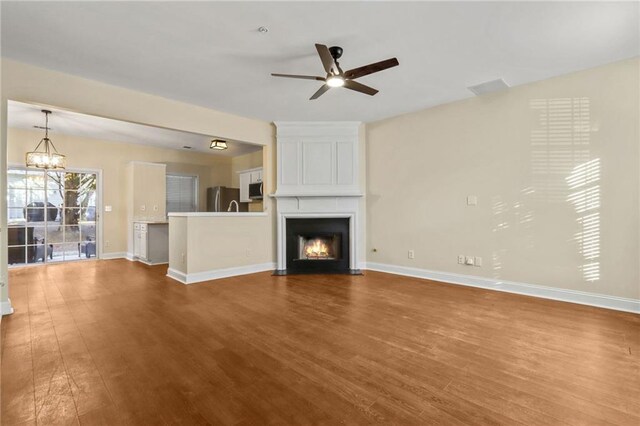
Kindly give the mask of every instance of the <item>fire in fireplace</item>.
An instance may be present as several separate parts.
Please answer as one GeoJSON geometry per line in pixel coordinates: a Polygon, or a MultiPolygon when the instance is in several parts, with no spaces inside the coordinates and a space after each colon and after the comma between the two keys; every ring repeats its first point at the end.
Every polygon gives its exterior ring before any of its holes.
{"type": "Polygon", "coordinates": [[[299,254],[298,259],[317,260],[334,260],[340,257],[339,253],[340,247],[340,234],[327,237],[309,237],[300,235],[298,239],[299,254]]]}
{"type": "Polygon", "coordinates": [[[287,218],[286,223],[286,273],[305,272],[321,273],[326,272],[349,272],[349,218],[323,218],[309,219],[287,218]]]}

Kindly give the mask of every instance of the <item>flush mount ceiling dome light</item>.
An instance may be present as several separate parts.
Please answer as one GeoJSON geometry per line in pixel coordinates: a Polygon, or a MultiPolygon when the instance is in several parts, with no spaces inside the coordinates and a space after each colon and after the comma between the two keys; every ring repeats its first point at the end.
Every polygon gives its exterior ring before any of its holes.
{"type": "Polygon", "coordinates": [[[53,143],[48,137],[48,117],[51,111],[47,110],[41,110],[45,115],[45,137],[39,142],[34,151],[26,153],[26,166],[44,169],[65,169],[66,165],[66,157],[58,152],[53,143]],[[38,149],[44,144],[41,151],[38,149]]]}
{"type": "Polygon", "coordinates": [[[216,139],[212,140],[210,145],[210,149],[221,150],[225,150],[228,148],[227,143],[226,141],[219,139],[216,139]]]}

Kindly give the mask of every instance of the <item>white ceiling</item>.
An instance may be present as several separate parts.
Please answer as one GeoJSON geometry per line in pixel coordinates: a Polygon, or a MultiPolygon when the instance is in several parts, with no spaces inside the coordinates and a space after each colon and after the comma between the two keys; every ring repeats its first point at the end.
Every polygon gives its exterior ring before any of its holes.
{"type": "Polygon", "coordinates": [[[249,117],[271,120],[354,120],[371,121],[472,96],[465,87],[500,78],[513,86],[640,55],[639,2],[359,2],[2,2],[2,56],[101,81],[249,117]],[[358,80],[381,90],[374,98],[344,89],[333,89],[316,101],[307,100],[319,87],[319,82],[273,78],[270,72],[322,75],[322,67],[314,48],[316,42],[345,48],[341,64],[344,70],[396,56],[401,66],[358,80]],[[256,31],[261,25],[270,28],[266,35],[256,31]]]}
{"type": "Polygon", "coordinates": [[[226,139],[228,143],[228,150],[213,150],[209,148],[211,139],[215,137],[121,121],[46,107],[17,102],[9,100],[8,109],[8,127],[40,131],[44,137],[44,130],[34,129],[34,126],[45,126],[45,115],[40,111],[44,108],[53,112],[49,117],[50,137],[55,145],[56,135],[63,134],[102,140],[147,145],[172,149],[188,150],[183,146],[191,146],[190,150],[213,155],[232,156],[242,155],[262,149],[260,145],[254,145],[226,139]]]}

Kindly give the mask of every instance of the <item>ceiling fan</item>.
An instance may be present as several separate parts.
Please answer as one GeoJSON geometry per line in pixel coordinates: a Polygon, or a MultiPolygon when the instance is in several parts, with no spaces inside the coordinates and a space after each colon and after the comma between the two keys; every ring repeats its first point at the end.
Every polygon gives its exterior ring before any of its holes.
{"type": "Polygon", "coordinates": [[[321,81],[325,83],[311,96],[310,100],[317,99],[332,87],[342,87],[372,96],[379,92],[378,90],[355,81],[355,79],[399,65],[398,59],[393,58],[352,69],[344,72],[339,65],[338,60],[342,55],[343,49],[337,46],[328,47],[321,44],[315,44],[318,53],[324,68],[327,74],[326,77],[272,73],[271,76],[321,81]]]}

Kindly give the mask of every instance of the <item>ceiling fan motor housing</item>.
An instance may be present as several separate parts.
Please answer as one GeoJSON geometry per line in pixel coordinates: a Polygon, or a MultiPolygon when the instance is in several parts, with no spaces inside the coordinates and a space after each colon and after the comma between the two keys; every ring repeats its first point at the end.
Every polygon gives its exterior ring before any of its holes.
{"type": "Polygon", "coordinates": [[[333,46],[329,48],[329,50],[331,54],[334,59],[335,60],[339,59],[342,55],[343,54],[343,50],[341,47],[337,46],[333,46]]]}

